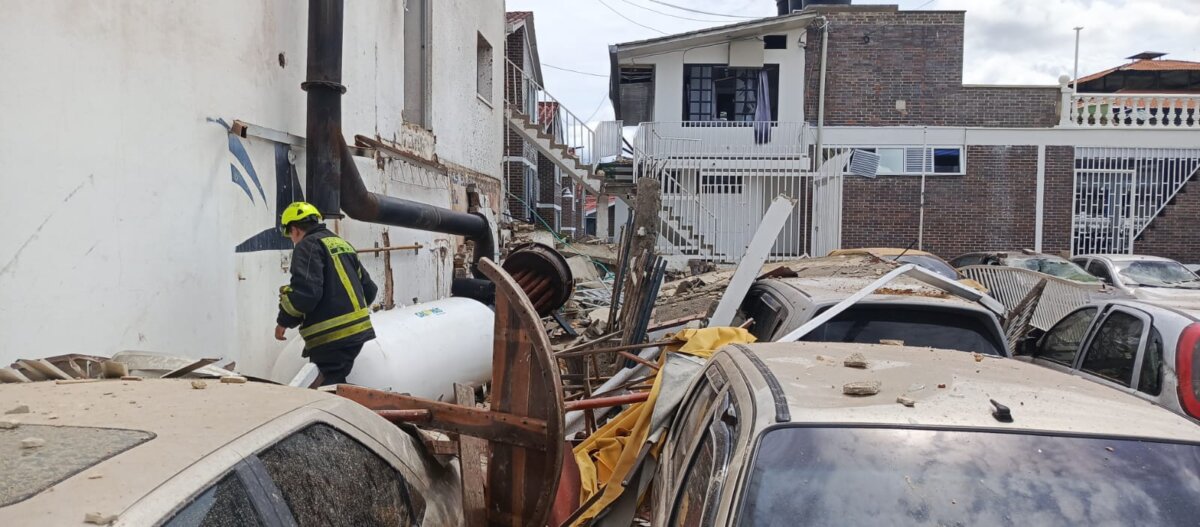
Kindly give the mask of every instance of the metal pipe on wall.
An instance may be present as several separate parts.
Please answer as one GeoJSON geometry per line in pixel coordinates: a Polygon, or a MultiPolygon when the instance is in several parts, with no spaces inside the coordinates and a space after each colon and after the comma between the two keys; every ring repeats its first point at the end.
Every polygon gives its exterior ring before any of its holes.
{"type": "Polygon", "coordinates": [[[308,201],[314,204],[326,217],[341,218],[343,213],[356,220],[441,233],[464,236],[475,242],[475,258],[495,257],[492,229],[489,221],[481,215],[460,212],[368,191],[343,136],[341,125],[341,97],[347,89],[341,84],[342,74],[344,0],[309,0],[307,80],[300,86],[308,93],[307,125],[308,145],[306,171],[308,201]]]}

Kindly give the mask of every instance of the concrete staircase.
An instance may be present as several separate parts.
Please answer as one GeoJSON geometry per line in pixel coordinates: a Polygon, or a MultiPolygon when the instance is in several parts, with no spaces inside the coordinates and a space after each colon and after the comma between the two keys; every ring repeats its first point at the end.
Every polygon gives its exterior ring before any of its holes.
{"type": "Polygon", "coordinates": [[[547,127],[544,123],[531,122],[530,116],[513,105],[505,105],[505,119],[508,127],[519,135],[543,155],[557,166],[574,181],[583,185],[591,192],[598,192],[600,188],[600,181],[596,176],[595,165],[584,162],[577,153],[577,149],[562,143],[561,138],[549,132],[547,127]]]}

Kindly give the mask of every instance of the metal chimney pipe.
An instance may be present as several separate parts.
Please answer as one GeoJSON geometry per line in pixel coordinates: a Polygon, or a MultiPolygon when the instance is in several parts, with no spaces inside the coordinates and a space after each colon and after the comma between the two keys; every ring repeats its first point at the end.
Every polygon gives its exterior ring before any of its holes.
{"type": "Polygon", "coordinates": [[[342,218],[339,193],[342,163],[340,150],[346,146],[341,130],[341,110],[340,99],[347,89],[342,83],[343,0],[310,0],[308,14],[307,80],[300,85],[307,93],[307,143],[306,182],[307,198],[326,218],[342,218]]]}
{"type": "Polygon", "coordinates": [[[307,92],[307,137],[306,192],[308,201],[318,207],[325,217],[341,219],[343,210],[351,218],[361,221],[463,236],[475,242],[475,258],[494,258],[492,226],[483,215],[460,212],[368,191],[345,141],[341,127],[341,97],[347,89],[342,83],[344,0],[309,0],[307,80],[300,86],[307,92]]]}

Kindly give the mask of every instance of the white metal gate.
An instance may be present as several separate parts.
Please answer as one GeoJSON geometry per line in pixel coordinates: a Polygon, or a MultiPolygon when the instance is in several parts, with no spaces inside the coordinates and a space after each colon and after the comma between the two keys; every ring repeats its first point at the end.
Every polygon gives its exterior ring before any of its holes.
{"type": "Polygon", "coordinates": [[[1115,253],[1132,253],[1137,239],[1200,168],[1200,149],[1159,149],[1076,147],[1073,191],[1072,254],[1115,253]]]}

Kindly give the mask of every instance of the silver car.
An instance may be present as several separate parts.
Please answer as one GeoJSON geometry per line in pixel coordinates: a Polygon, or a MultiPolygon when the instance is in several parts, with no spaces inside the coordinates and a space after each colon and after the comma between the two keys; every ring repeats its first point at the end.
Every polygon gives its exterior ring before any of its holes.
{"type": "Polygon", "coordinates": [[[1043,366],[1081,376],[1126,392],[1166,408],[1200,423],[1200,305],[1173,305],[1160,302],[1152,303],[1134,300],[1108,300],[1089,304],[1070,313],[1047,331],[1028,351],[1030,356],[1021,358],[1043,366]]]}
{"type": "Polygon", "coordinates": [[[1191,298],[1200,300],[1200,277],[1177,261],[1162,257],[1122,254],[1092,254],[1073,257],[1072,261],[1113,287],[1136,298],[1151,300],[1165,300],[1191,298]]]}
{"type": "Polygon", "coordinates": [[[1096,383],[1017,361],[952,351],[882,345],[796,342],[728,346],[718,351],[690,385],[658,457],[651,504],[653,525],[756,526],[862,525],[1196,525],[1200,505],[1200,427],[1172,413],[1096,383]],[[855,353],[868,358],[864,369],[843,365],[855,353]],[[865,395],[845,395],[855,386],[865,395]]]}

